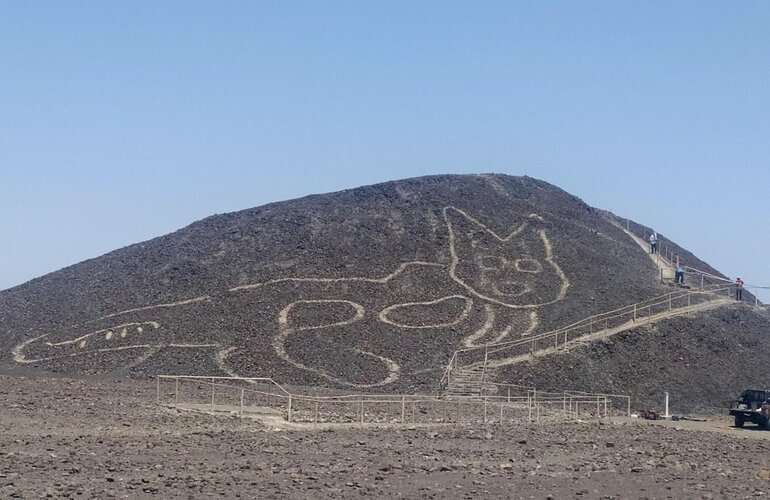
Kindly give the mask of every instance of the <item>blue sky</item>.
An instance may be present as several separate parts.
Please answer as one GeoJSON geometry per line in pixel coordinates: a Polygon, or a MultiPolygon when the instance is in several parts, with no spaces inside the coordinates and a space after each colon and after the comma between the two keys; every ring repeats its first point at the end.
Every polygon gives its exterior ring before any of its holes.
{"type": "Polygon", "coordinates": [[[730,276],[740,275],[748,284],[770,285],[768,213],[770,206],[770,2],[622,2],[488,2],[414,1],[286,2],[2,1],[0,10],[0,290],[134,242],[165,234],[206,216],[301,196],[425,174],[495,172],[541,178],[589,202],[655,228],[730,276]]]}

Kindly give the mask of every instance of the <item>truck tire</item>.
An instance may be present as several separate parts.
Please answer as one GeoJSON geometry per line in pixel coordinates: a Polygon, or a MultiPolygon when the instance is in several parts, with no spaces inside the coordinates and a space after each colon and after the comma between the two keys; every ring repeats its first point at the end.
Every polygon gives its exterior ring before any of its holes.
{"type": "Polygon", "coordinates": [[[735,427],[741,428],[744,427],[745,420],[744,419],[742,416],[736,415],[735,418],[735,427]]]}

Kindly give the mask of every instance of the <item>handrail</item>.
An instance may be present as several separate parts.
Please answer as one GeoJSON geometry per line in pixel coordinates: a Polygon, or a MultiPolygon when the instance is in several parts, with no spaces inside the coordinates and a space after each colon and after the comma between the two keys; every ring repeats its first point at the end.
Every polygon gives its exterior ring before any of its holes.
{"type": "Polygon", "coordinates": [[[453,368],[457,358],[457,351],[455,351],[449,361],[439,382],[439,392],[441,392],[445,386],[449,384],[450,379],[453,368]]]}
{"type": "Polygon", "coordinates": [[[700,290],[684,290],[669,292],[665,294],[576,321],[568,325],[548,332],[504,342],[490,344],[457,350],[454,353],[442,379],[441,383],[448,385],[451,379],[451,373],[460,363],[460,356],[473,352],[480,353],[484,348],[484,359],[469,363],[467,367],[481,367],[482,389],[486,380],[486,371],[490,362],[490,354],[498,353],[504,350],[511,349],[524,345],[530,345],[529,353],[534,353],[538,343],[546,344],[550,347],[556,348],[580,337],[609,329],[610,320],[616,323],[612,328],[617,328],[627,324],[633,324],[640,318],[645,318],[649,321],[663,310],[652,314],[654,310],[663,306],[665,311],[684,311],[692,306],[692,297],[705,296],[711,297],[725,291],[729,294],[732,289],[732,285],[717,284],[707,286],[700,290]],[[588,332],[572,339],[568,338],[570,333],[587,328],[588,332]],[[687,304],[679,307],[674,307],[674,302],[687,298],[687,304]],[[617,318],[628,317],[627,321],[617,324],[617,318]],[[595,330],[593,325],[603,325],[595,330]]]}
{"type": "Polygon", "coordinates": [[[326,407],[324,411],[327,419],[331,415],[336,421],[362,423],[368,418],[369,423],[415,422],[415,414],[434,412],[425,423],[446,423],[448,418],[450,422],[472,424],[497,420],[502,423],[504,411],[514,410],[513,418],[526,418],[520,413],[516,416],[515,409],[528,408],[529,419],[540,418],[541,408],[562,406],[561,410],[577,417],[580,408],[588,408],[589,414],[600,417],[618,409],[616,402],[620,398],[628,402],[625,407],[630,408],[630,398],[625,396],[585,393],[574,391],[550,392],[522,386],[517,388],[527,390],[525,395],[519,389],[518,394],[503,396],[462,396],[449,399],[431,395],[381,394],[364,394],[333,396],[321,396],[269,393],[229,383],[227,381],[261,381],[275,383],[271,378],[260,378],[179,375],[157,375],[157,404],[161,404],[160,380],[175,380],[174,403],[166,403],[176,407],[194,410],[209,408],[213,411],[218,407],[232,413],[232,406],[222,402],[215,403],[215,388],[234,389],[240,392],[240,400],[233,406],[240,407],[240,416],[252,412],[244,402],[244,393],[255,393],[268,396],[266,407],[282,410],[284,417],[288,422],[319,421],[319,409],[326,407]],[[179,402],[179,380],[198,381],[211,386],[210,398],[207,403],[179,402]],[[334,410],[329,414],[328,405],[345,405],[356,414],[351,420],[351,413],[345,410],[340,415],[334,410]],[[411,418],[407,419],[407,403],[411,408],[411,418]],[[415,405],[421,405],[420,412],[415,412],[415,405]],[[460,412],[468,412],[463,420],[460,412]],[[369,407],[369,413],[365,412],[364,407],[369,407]],[[272,405],[269,399],[274,396],[272,405]],[[494,405],[494,412],[489,405],[494,405]],[[595,413],[590,409],[595,406],[595,413]]]}
{"type": "Polygon", "coordinates": [[[682,290],[674,292],[670,292],[656,297],[618,308],[613,310],[587,317],[560,328],[532,336],[523,337],[518,339],[495,343],[493,343],[456,350],[455,353],[461,353],[474,351],[478,351],[482,349],[525,343],[529,341],[550,337],[559,332],[567,331],[582,326],[587,323],[590,324],[592,320],[602,319],[601,320],[617,317],[621,311],[628,309],[629,312],[635,308],[643,310],[648,307],[659,305],[671,300],[692,294],[713,294],[727,288],[723,285],[711,285],[708,289],[698,290],[682,290]]]}
{"type": "MultiPolygon", "coordinates": [[[[217,380],[239,380],[251,383],[260,382],[267,382],[276,386],[286,395],[291,395],[286,389],[271,378],[265,377],[245,377],[223,376],[206,376],[184,375],[176,375],[158,374],[157,379],[183,379],[217,380]]],[[[253,389],[249,389],[250,392],[260,392],[253,389]]]]}
{"type": "MultiPolygon", "coordinates": [[[[675,300],[694,295],[712,295],[721,290],[729,290],[731,287],[722,287],[713,291],[689,291],[676,295],[672,292],[663,296],[657,297],[655,302],[645,301],[602,314],[596,315],[574,323],[565,327],[540,334],[530,337],[525,337],[508,342],[504,344],[491,344],[485,347],[494,348],[490,353],[499,352],[501,349],[518,345],[525,344],[547,339],[579,329],[587,326],[591,327],[597,319],[600,323],[632,314],[632,312],[643,312],[644,310],[651,311],[653,307],[669,304],[668,311],[685,309],[691,305],[674,308],[669,305],[675,300]],[[635,305],[637,309],[632,309],[635,305]]],[[[602,330],[598,328],[595,333],[602,330]]],[[[645,318],[653,316],[649,314],[645,318]]]]}

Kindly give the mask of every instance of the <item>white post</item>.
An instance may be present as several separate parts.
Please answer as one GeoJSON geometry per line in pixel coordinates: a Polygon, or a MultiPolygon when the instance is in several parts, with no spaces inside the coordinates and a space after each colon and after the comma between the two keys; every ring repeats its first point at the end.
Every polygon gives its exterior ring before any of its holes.
{"type": "Polygon", "coordinates": [[[290,395],[288,396],[287,411],[287,421],[291,423],[292,403],[292,396],[290,395]]]}
{"type": "Polygon", "coordinates": [[[668,419],[672,416],[669,413],[669,393],[665,391],[665,414],[662,416],[666,419],[668,419]]]}

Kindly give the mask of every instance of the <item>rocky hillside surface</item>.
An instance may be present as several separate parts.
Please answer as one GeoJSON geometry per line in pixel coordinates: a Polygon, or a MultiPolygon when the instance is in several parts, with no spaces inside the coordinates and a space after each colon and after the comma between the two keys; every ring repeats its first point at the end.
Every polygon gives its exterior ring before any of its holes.
{"type": "MultiPolygon", "coordinates": [[[[670,288],[659,282],[659,272],[644,250],[623,232],[614,215],[593,208],[555,186],[530,178],[489,174],[415,178],[282,202],[237,212],[212,216],[168,235],[124,248],[0,292],[0,364],[9,372],[44,371],[71,374],[116,374],[143,377],[160,373],[267,376],[284,383],[386,392],[433,392],[454,349],[544,332],[588,316],[663,294],[670,288]]],[[[768,372],[746,360],[769,359],[768,318],[746,306],[665,322],[560,356],[503,370],[505,381],[548,387],[625,391],[645,399],[664,390],[699,391],[712,405],[750,384],[768,385],[768,372]]],[[[688,265],[717,272],[687,252],[688,265]]],[[[644,228],[630,223],[631,229],[641,235],[644,228]]]]}

